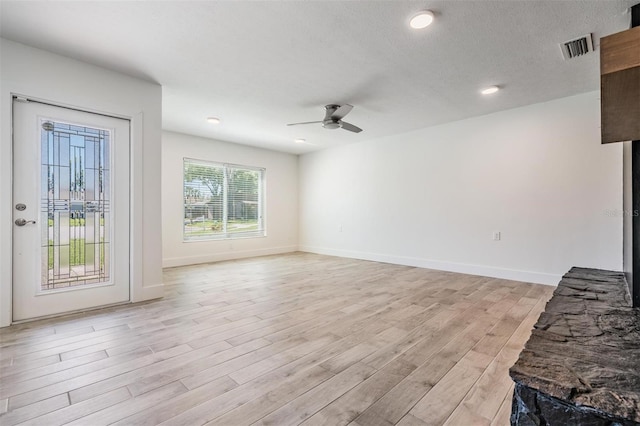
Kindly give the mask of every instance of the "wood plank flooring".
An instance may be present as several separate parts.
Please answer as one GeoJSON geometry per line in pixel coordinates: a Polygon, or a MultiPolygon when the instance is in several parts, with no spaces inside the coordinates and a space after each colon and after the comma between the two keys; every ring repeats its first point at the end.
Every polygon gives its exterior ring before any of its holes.
{"type": "Polygon", "coordinates": [[[161,300],[117,307],[8,327],[0,330],[0,425],[11,425],[267,425],[507,425],[513,387],[506,370],[514,363],[533,325],[553,291],[553,287],[395,265],[302,253],[288,254],[176,268],[165,270],[166,297],[161,300]]]}

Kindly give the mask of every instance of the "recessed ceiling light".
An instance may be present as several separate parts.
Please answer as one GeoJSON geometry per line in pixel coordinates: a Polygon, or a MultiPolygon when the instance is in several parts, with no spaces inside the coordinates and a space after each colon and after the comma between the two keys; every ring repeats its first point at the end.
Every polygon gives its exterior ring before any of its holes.
{"type": "Polygon", "coordinates": [[[428,10],[424,10],[419,12],[412,17],[409,23],[412,28],[417,29],[421,29],[425,28],[431,24],[434,19],[434,13],[428,10]]]}
{"type": "Polygon", "coordinates": [[[482,90],[481,91],[482,94],[485,95],[493,94],[499,91],[501,89],[497,86],[490,86],[482,90]]]}
{"type": "Polygon", "coordinates": [[[306,140],[302,138],[297,138],[293,141],[296,143],[301,144],[306,142],[306,140]]]}
{"type": "Polygon", "coordinates": [[[208,117],[206,121],[212,124],[219,124],[221,120],[219,118],[215,117],[208,117]]]}

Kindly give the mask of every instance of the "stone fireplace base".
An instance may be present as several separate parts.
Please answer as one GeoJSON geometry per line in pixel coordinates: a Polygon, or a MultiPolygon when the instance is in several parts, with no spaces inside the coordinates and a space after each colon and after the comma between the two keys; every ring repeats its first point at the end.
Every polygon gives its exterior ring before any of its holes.
{"type": "Polygon", "coordinates": [[[622,273],[573,267],[562,279],[535,326],[531,336],[509,374],[515,382],[511,421],[512,425],[640,425],[640,309],[632,309],[626,281],[622,273]]]}

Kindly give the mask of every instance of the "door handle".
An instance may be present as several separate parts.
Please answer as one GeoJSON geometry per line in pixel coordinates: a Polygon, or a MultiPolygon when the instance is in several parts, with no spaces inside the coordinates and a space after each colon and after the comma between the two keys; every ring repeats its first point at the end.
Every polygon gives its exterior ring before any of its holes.
{"type": "Polygon", "coordinates": [[[21,218],[17,218],[14,223],[18,226],[24,226],[28,224],[34,224],[37,222],[34,220],[28,220],[21,218]]]}

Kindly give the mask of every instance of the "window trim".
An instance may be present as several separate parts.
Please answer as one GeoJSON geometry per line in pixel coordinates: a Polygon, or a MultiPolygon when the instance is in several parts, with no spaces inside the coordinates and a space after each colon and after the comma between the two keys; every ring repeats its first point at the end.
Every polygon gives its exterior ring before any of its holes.
{"type": "Polygon", "coordinates": [[[263,238],[267,236],[266,223],[266,199],[265,195],[266,187],[266,168],[198,159],[189,157],[183,157],[182,166],[182,242],[187,243],[209,241],[216,241],[231,240],[253,238],[263,238]],[[215,167],[223,167],[223,226],[224,231],[217,234],[208,234],[198,237],[188,237],[185,231],[186,205],[184,192],[186,183],[185,173],[187,163],[215,167]],[[226,232],[228,217],[228,186],[227,182],[228,178],[227,171],[230,168],[240,169],[258,172],[260,173],[260,178],[258,184],[258,229],[253,231],[239,232],[226,232]]]}

